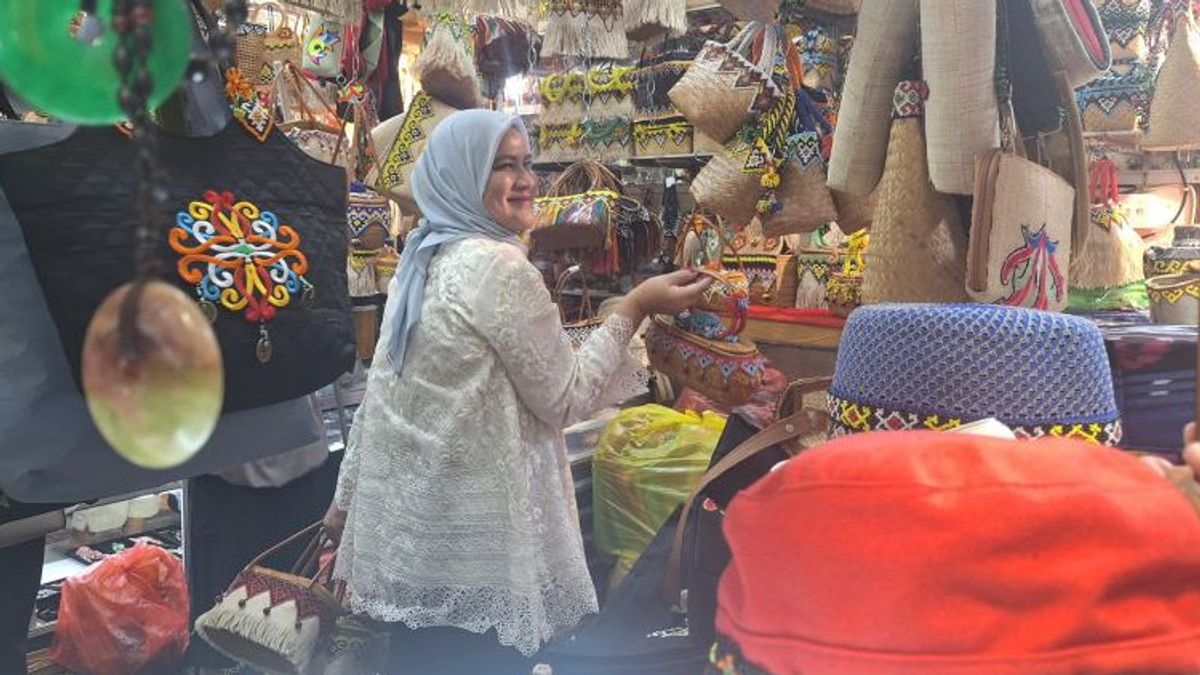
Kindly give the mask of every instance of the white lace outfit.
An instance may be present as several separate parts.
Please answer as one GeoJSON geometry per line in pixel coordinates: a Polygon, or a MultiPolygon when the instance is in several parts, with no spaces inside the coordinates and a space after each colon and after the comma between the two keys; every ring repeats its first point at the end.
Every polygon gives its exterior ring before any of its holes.
{"type": "MultiPolygon", "coordinates": [[[[634,327],[628,319],[614,314],[576,352],[572,348],[544,282],[521,250],[511,245],[480,239],[446,245],[431,264],[423,309],[400,376],[381,358],[372,369],[364,401],[356,415],[338,485],[335,503],[349,512],[334,575],[348,582],[350,608],[384,621],[401,622],[410,627],[449,626],[480,633],[495,629],[501,642],[531,656],[546,640],[597,610],[596,594],[585,563],[572,481],[561,429],[616,401],[620,381],[638,366],[627,355],[634,327]]],[[[375,353],[388,354],[388,335],[383,335],[375,353]]]]}

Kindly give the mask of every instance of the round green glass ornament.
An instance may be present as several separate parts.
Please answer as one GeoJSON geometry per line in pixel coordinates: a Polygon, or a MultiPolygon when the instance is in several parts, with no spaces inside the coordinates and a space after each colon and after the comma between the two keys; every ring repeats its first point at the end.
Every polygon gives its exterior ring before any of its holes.
{"type": "MultiPolygon", "coordinates": [[[[0,0],[0,80],[28,104],[53,117],[77,124],[101,125],[119,122],[127,117],[118,104],[120,76],[113,62],[113,52],[119,40],[112,27],[113,0],[98,0],[96,14],[84,30],[72,31],[80,13],[81,0],[0,0]]],[[[165,101],[181,83],[188,63],[192,37],[190,20],[183,0],[155,0],[152,33],[153,44],[147,63],[154,85],[148,104],[153,108],[165,101]]]]}

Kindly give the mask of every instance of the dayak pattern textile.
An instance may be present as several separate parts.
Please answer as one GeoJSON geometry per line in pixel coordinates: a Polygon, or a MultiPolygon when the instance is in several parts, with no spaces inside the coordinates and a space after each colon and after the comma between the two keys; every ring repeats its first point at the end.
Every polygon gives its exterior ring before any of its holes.
{"type": "Polygon", "coordinates": [[[1122,434],[1105,345],[1098,328],[1087,319],[1026,309],[979,305],[881,305],[856,309],[847,322],[839,349],[834,380],[829,390],[836,431],[843,433],[904,428],[949,428],[993,416],[1026,436],[1081,436],[1097,442],[1116,445],[1122,434]]]}

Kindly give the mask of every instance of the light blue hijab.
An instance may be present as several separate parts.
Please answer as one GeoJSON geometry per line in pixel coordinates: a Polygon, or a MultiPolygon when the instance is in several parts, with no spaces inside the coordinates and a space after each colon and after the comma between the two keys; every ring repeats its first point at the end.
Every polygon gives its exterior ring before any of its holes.
{"type": "Polygon", "coordinates": [[[484,207],[483,198],[501,140],[508,131],[515,128],[528,138],[521,118],[494,111],[473,109],[455,112],[437,125],[414,169],[412,177],[412,192],[423,218],[406,239],[401,259],[389,288],[389,306],[382,329],[390,338],[388,357],[391,365],[398,374],[403,367],[410,338],[421,316],[429,265],[443,244],[478,237],[521,245],[518,236],[495,222],[484,207]]]}

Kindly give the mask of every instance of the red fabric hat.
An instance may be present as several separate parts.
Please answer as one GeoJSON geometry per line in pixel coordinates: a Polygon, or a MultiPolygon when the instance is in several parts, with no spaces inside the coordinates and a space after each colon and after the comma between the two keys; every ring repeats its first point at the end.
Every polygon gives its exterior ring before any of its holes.
{"type": "Polygon", "coordinates": [[[897,675],[1033,673],[1200,673],[1200,520],[1182,494],[1138,461],[1120,452],[1071,440],[1014,441],[932,432],[891,432],[845,437],[793,459],[736,498],[728,510],[724,528],[733,556],[720,584],[717,628],[723,639],[714,660],[729,673],[897,675]]]}

